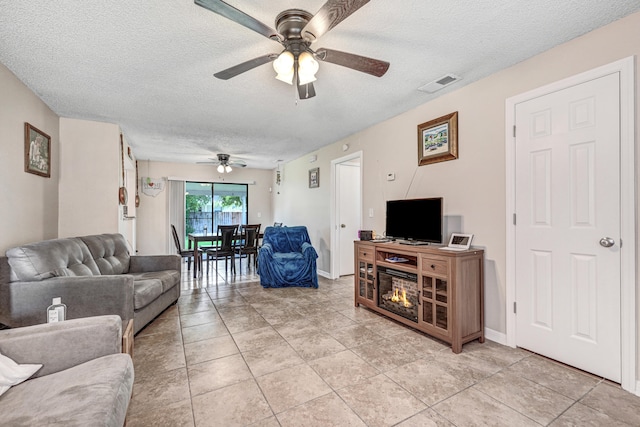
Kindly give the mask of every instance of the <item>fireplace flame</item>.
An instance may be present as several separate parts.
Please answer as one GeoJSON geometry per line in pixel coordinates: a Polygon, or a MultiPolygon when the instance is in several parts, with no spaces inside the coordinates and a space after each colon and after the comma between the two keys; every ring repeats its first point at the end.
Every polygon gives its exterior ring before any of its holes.
{"type": "Polygon", "coordinates": [[[406,296],[406,291],[404,288],[400,291],[397,287],[392,294],[391,300],[392,302],[401,303],[403,304],[403,306],[408,308],[414,305],[410,303],[406,296]]]}

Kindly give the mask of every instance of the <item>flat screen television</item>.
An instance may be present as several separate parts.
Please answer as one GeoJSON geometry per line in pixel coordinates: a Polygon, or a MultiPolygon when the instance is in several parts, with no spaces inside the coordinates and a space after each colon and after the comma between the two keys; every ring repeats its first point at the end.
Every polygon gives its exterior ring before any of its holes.
{"type": "Polygon", "coordinates": [[[442,243],[443,239],[443,198],[423,198],[421,199],[395,200],[387,201],[386,208],[386,236],[390,238],[429,243],[442,243]]]}

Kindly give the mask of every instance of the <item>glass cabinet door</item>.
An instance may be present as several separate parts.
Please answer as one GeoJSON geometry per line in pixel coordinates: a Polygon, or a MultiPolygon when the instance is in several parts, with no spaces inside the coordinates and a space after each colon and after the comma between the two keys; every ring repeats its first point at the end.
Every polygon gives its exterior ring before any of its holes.
{"type": "Polygon", "coordinates": [[[449,323],[448,318],[448,303],[449,297],[448,290],[448,284],[447,280],[430,276],[422,276],[422,285],[420,302],[422,306],[421,317],[420,321],[434,327],[447,331],[449,323]]]}
{"type": "Polygon", "coordinates": [[[368,300],[372,302],[374,301],[374,272],[373,263],[368,261],[358,260],[358,270],[359,296],[368,300]]]}

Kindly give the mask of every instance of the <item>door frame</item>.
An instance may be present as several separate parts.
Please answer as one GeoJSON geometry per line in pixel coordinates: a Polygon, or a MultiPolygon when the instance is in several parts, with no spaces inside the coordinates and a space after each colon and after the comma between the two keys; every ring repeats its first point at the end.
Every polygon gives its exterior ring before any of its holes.
{"type": "Polygon", "coordinates": [[[331,168],[330,186],[331,190],[330,205],[331,254],[331,267],[330,278],[335,279],[339,278],[340,248],[338,234],[339,211],[338,204],[338,186],[336,169],[338,164],[350,161],[358,158],[360,162],[360,192],[359,209],[360,227],[362,223],[362,208],[363,186],[363,151],[358,151],[351,154],[332,160],[331,161],[331,168]]]}
{"type": "Polygon", "coordinates": [[[636,374],[637,351],[636,282],[636,251],[635,242],[636,228],[635,223],[636,215],[635,194],[636,190],[635,161],[635,88],[634,84],[635,72],[635,58],[631,56],[617,61],[544,86],[506,99],[505,109],[506,191],[506,344],[516,348],[516,316],[514,312],[516,287],[515,254],[515,226],[513,222],[515,210],[515,138],[514,134],[515,118],[515,108],[517,104],[614,73],[620,73],[620,172],[621,278],[621,384],[623,389],[637,394],[640,387],[637,383],[636,374]]]}

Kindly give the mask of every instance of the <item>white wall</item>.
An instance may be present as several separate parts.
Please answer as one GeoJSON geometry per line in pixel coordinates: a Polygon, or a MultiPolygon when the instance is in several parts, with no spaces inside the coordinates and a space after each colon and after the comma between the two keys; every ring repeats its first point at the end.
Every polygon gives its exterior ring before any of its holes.
{"type": "Polygon", "coordinates": [[[118,189],[122,180],[120,176],[120,131],[118,125],[83,120],[60,118],[61,169],[59,187],[59,237],[68,237],[95,234],[119,232],[119,214],[118,189]]]}
{"type": "Polygon", "coordinates": [[[4,65],[0,64],[0,183],[0,255],[4,255],[6,249],[28,242],[33,242],[57,237],[58,228],[58,180],[60,168],[59,163],[60,154],[58,117],[29,89],[16,78],[4,65]],[[51,177],[47,178],[24,172],[24,125],[26,121],[51,137],[51,177]]]}
{"type": "Polygon", "coordinates": [[[274,197],[275,220],[307,225],[314,245],[320,252],[319,267],[328,270],[330,254],[321,248],[330,248],[329,211],[331,193],[327,185],[330,160],[355,151],[363,150],[363,228],[384,232],[385,200],[437,196],[445,197],[445,215],[461,216],[462,231],[475,234],[474,245],[485,249],[485,319],[487,327],[502,334],[506,331],[505,292],[506,263],[505,128],[505,100],[509,97],[628,56],[640,54],[639,33],[640,13],[636,13],[530,59],[344,139],[317,151],[318,163],[308,164],[309,154],[285,165],[281,194],[274,197]],[[459,111],[459,159],[420,167],[417,166],[417,125],[455,111],[459,111]],[[307,174],[310,167],[321,167],[321,189],[307,189],[307,174]],[[385,175],[392,172],[396,174],[396,181],[385,181],[385,175]],[[374,209],[374,218],[368,218],[369,207],[374,209]],[[343,144],[350,145],[346,154],[341,149],[343,144]]]}
{"type": "MultiPolygon", "coordinates": [[[[216,171],[216,167],[211,165],[198,165],[178,163],[139,161],[139,174],[140,178],[146,177],[157,178],[173,177],[188,181],[238,183],[247,183],[255,181],[255,185],[248,185],[248,222],[254,224],[261,223],[264,227],[273,223],[272,202],[270,188],[275,192],[275,178],[271,170],[234,168],[230,174],[220,174],[216,171]]],[[[139,254],[160,254],[165,253],[168,242],[172,239],[168,224],[168,193],[166,189],[154,197],[146,195],[140,190],[140,205],[136,212],[137,232],[137,246],[139,254]]]]}

